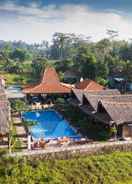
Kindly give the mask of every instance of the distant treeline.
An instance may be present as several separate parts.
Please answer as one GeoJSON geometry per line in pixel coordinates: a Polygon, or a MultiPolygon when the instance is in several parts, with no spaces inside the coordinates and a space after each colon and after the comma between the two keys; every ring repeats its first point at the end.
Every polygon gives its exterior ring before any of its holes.
{"type": "Polygon", "coordinates": [[[131,73],[132,69],[132,41],[121,41],[117,40],[114,32],[110,32],[110,37],[101,40],[97,42],[92,42],[90,37],[86,37],[82,35],[69,34],[60,33],[56,33],[53,35],[52,42],[44,41],[40,44],[28,44],[24,42],[20,41],[8,42],[0,41],[0,69],[3,71],[21,74],[26,72],[34,74],[35,78],[36,76],[40,77],[40,75],[46,65],[54,65],[59,72],[62,79],[64,78],[64,73],[67,71],[71,71],[71,73],[76,75],[79,79],[81,77],[94,79],[103,84],[107,83],[108,76],[117,76],[122,77],[132,82],[132,77],[131,73]]]}

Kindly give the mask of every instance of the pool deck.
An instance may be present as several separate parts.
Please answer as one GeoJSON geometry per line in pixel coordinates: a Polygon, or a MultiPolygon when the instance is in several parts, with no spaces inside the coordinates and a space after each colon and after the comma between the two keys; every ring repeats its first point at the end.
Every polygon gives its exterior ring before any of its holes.
{"type": "Polygon", "coordinates": [[[27,150],[27,142],[26,131],[24,127],[21,122],[21,118],[19,117],[14,117],[13,119],[16,127],[16,131],[19,138],[22,144],[22,148],[20,152],[16,152],[9,154],[8,155],[8,156],[15,157],[32,156],[36,156],[40,155],[44,156],[48,155],[66,153],[93,153],[100,151],[102,151],[105,149],[112,149],[113,145],[115,148],[113,149],[117,150],[121,146],[125,148],[127,148],[128,144],[131,148],[132,151],[132,140],[127,141],[123,141],[105,142],[91,142],[79,145],[75,143],[71,144],[67,144],[61,145],[61,146],[57,144],[53,145],[48,143],[46,147],[46,148],[41,149],[27,150]]]}

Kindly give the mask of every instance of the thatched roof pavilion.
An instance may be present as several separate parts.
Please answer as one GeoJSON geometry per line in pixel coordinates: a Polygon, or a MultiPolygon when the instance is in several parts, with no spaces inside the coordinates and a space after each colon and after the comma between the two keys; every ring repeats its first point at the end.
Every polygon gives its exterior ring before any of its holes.
{"type": "Polygon", "coordinates": [[[117,98],[118,95],[118,98],[122,98],[123,95],[120,95],[120,92],[117,90],[104,90],[106,91],[97,92],[99,93],[94,93],[84,92],[83,100],[83,104],[87,105],[92,107],[94,111],[97,111],[98,103],[100,100],[105,99],[113,99],[117,98]]]}
{"type": "Polygon", "coordinates": [[[90,92],[77,89],[72,89],[73,93],[77,100],[76,101],[78,104],[81,110],[82,110],[89,115],[102,122],[108,124],[116,123],[117,125],[125,123],[132,123],[132,95],[121,95],[119,91],[117,90],[112,90],[94,91],[90,91],[90,92]]]}
{"type": "Polygon", "coordinates": [[[120,125],[132,123],[132,95],[114,95],[116,96],[108,95],[110,96],[91,95],[92,96],[88,96],[87,101],[81,108],[83,111],[89,115],[90,115],[101,122],[111,125],[113,124],[120,125]]]}
{"type": "Polygon", "coordinates": [[[130,101],[127,100],[129,99],[123,101],[118,99],[119,100],[101,100],[99,105],[98,112],[101,112],[108,115],[110,117],[111,121],[115,122],[118,125],[125,123],[132,123],[132,95],[130,101]]]}
{"type": "Polygon", "coordinates": [[[26,94],[66,94],[71,92],[72,86],[65,83],[60,82],[59,77],[56,71],[53,67],[47,67],[45,70],[44,74],[40,83],[39,84],[28,87],[27,87],[22,91],[26,94]]]}
{"type": "Polygon", "coordinates": [[[119,90],[115,89],[104,89],[106,90],[96,91],[92,90],[88,91],[84,91],[85,94],[94,95],[103,95],[101,96],[106,95],[120,95],[120,94],[119,90]]]}
{"type": "Polygon", "coordinates": [[[83,101],[85,97],[89,102],[89,99],[92,100],[91,96],[95,97],[93,96],[98,95],[94,101],[94,98],[93,100],[93,104],[95,100],[95,102],[96,104],[97,102],[99,97],[103,98],[105,96],[120,95],[120,92],[118,90],[114,89],[113,90],[109,89],[100,91],[96,91],[90,90],[92,91],[86,91],[79,89],[75,89],[77,88],[73,89],[72,88],[72,92],[74,96],[74,101],[76,101],[76,103],[81,104],[83,104],[83,101]]]}

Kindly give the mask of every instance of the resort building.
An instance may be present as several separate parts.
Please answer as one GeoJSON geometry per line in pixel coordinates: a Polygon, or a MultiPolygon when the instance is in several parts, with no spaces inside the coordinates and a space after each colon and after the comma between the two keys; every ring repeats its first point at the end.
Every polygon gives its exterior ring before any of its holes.
{"type": "Polygon", "coordinates": [[[64,83],[60,82],[59,77],[56,71],[53,67],[48,67],[46,68],[41,81],[40,83],[32,86],[27,87],[22,91],[26,94],[39,94],[37,95],[42,94],[67,94],[71,93],[72,85],[71,85],[64,83]]]}
{"type": "MultiPolygon", "coordinates": [[[[82,80],[78,83],[73,86],[72,85],[60,82],[59,77],[57,73],[54,68],[50,67],[46,68],[41,81],[39,84],[34,85],[26,87],[23,91],[27,96],[27,98],[33,96],[39,96],[44,97],[44,95],[53,96],[58,94],[63,96],[68,95],[68,99],[71,104],[75,106],[81,108],[79,109],[88,115],[88,116],[92,117],[95,121],[100,122],[110,127],[116,127],[118,136],[121,137],[132,137],[132,107],[132,95],[121,95],[119,91],[116,89],[108,89],[92,80],[82,80]]],[[[42,100],[41,103],[43,103],[42,100]]]]}
{"type": "Polygon", "coordinates": [[[91,92],[75,89],[73,89],[72,92],[73,93],[72,98],[72,104],[78,106],[83,112],[87,114],[94,119],[99,122],[101,122],[111,127],[116,125],[117,131],[117,135],[120,137],[132,137],[132,95],[121,95],[119,91],[117,90],[113,90],[93,91],[89,91],[91,92]]]}
{"type": "Polygon", "coordinates": [[[75,104],[79,104],[82,105],[85,98],[86,98],[92,95],[99,95],[103,97],[105,95],[120,95],[120,92],[119,91],[115,89],[113,90],[109,89],[103,90],[91,90],[87,91],[80,89],[75,89],[77,88],[73,89],[72,90],[72,96],[71,94],[72,98],[72,103],[74,100],[75,104]]]}
{"type": "Polygon", "coordinates": [[[75,88],[84,90],[85,91],[92,91],[90,90],[95,91],[100,91],[105,89],[105,87],[92,80],[86,79],[84,80],[82,80],[75,85],[75,88]]]}

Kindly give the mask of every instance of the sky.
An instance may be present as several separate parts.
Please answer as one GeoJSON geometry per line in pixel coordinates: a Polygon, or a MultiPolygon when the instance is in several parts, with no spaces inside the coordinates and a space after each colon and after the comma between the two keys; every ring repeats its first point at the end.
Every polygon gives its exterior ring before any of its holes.
{"type": "Polygon", "coordinates": [[[52,37],[55,32],[82,34],[88,36],[90,36],[93,41],[97,41],[108,36],[106,33],[106,30],[111,29],[119,32],[118,39],[123,39],[128,40],[132,38],[132,0],[0,0],[0,40],[12,40],[20,40],[25,41],[29,43],[40,42],[44,40],[51,41],[52,37]]]}

